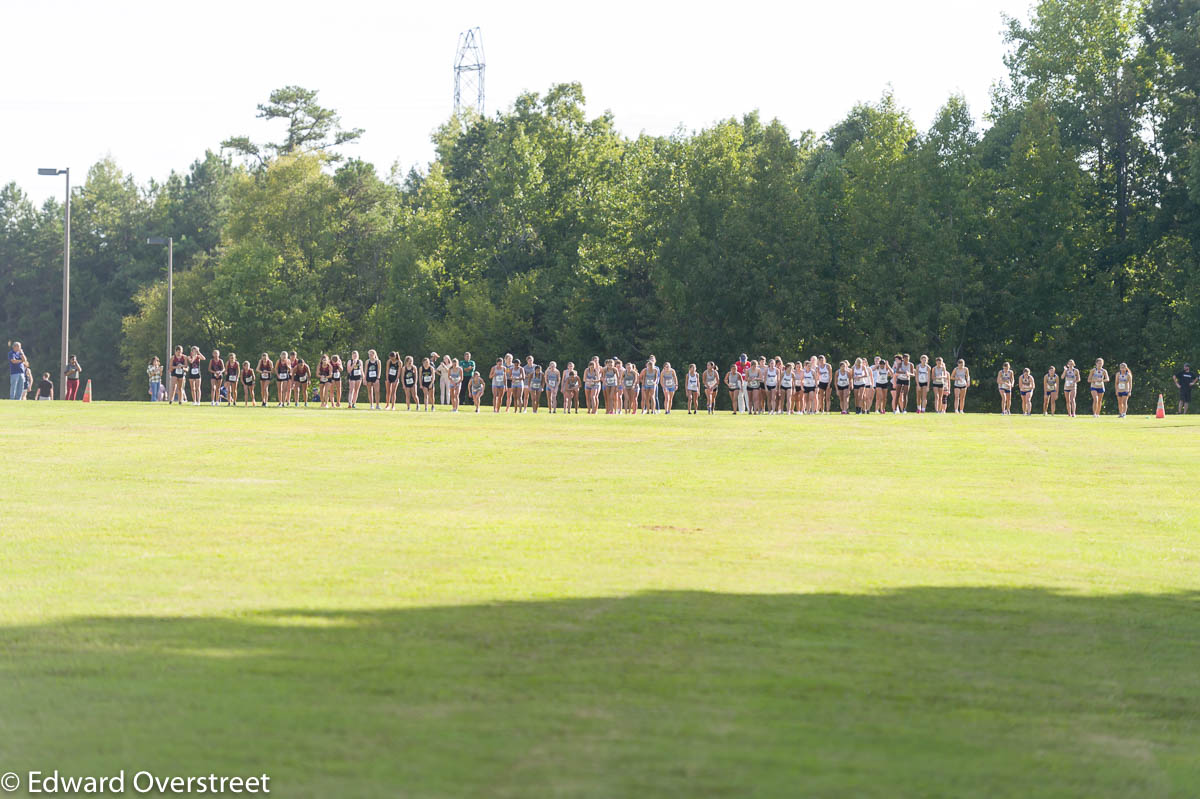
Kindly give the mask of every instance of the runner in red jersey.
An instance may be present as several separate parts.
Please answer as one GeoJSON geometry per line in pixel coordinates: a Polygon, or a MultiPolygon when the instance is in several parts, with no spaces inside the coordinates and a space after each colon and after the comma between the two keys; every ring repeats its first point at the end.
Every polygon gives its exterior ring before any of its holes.
{"type": "Polygon", "coordinates": [[[188,361],[188,374],[187,376],[192,397],[192,405],[199,405],[201,400],[202,371],[204,367],[204,359],[198,347],[193,346],[188,361]]]}
{"type": "Polygon", "coordinates": [[[291,390],[291,365],[290,354],[286,351],[280,353],[280,356],[275,365],[275,374],[277,382],[277,407],[284,407],[291,390]]]}
{"type": "Polygon", "coordinates": [[[184,353],[183,346],[177,346],[169,364],[169,403],[173,403],[178,394],[180,405],[185,401],[186,393],[186,377],[188,365],[188,360],[184,353]]]}
{"type": "Polygon", "coordinates": [[[211,358],[208,363],[208,370],[210,381],[210,404],[214,406],[218,404],[220,396],[220,390],[224,381],[225,371],[225,364],[222,358],[219,350],[213,350],[211,358]]]}

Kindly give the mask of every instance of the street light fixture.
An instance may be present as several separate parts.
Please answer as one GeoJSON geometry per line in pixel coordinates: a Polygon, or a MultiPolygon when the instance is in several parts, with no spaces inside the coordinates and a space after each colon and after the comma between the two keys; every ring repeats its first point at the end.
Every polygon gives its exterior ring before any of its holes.
{"type": "Polygon", "coordinates": [[[69,322],[70,244],[70,202],[71,198],[69,168],[64,169],[50,168],[38,168],[38,175],[43,176],[65,175],[64,238],[63,267],[62,321],[61,336],[61,357],[58,370],[60,379],[60,397],[66,397],[66,375],[65,368],[69,358],[68,344],[69,322]]]}
{"type": "Polygon", "coordinates": [[[167,369],[173,354],[173,237],[157,237],[148,237],[147,244],[154,245],[168,245],[168,286],[167,309],[167,356],[163,363],[167,369]]]}

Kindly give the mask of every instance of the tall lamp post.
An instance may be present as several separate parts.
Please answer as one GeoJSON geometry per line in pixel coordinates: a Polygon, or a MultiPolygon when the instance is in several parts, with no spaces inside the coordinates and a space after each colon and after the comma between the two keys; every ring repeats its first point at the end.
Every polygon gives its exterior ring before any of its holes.
{"type": "Polygon", "coordinates": [[[65,367],[68,362],[69,354],[68,347],[69,315],[70,253],[70,203],[71,199],[69,169],[39,168],[37,174],[49,176],[65,175],[66,181],[66,188],[64,212],[63,290],[62,301],[61,354],[58,370],[60,381],[60,397],[64,397],[66,393],[66,378],[65,367]]]}
{"type": "Polygon", "coordinates": [[[163,362],[164,368],[169,368],[169,364],[173,354],[173,237],[163,237],[151,237],[147,239],[147,244],[156,245],[168,245],[168,274],[167,317],[167,357],[163,362]]]}

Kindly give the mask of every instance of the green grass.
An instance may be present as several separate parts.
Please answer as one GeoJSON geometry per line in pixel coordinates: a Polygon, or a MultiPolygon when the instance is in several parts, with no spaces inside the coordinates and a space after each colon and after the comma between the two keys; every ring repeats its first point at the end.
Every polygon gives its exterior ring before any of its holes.
{"type": "Polygon", "coordinates": [[[292,797],[1196,796],[1200,790],[1200,538],[1196,531],[1200,419],[961,417],[600,417],[299,410],[2,402],[5,500],[0,527],[0,771],[271,774],[273,795],[292,797]]]}

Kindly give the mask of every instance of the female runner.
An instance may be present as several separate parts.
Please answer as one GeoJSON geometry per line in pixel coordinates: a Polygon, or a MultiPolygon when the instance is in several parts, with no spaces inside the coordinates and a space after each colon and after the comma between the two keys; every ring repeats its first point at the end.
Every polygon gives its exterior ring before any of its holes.
{"type": "Polygon", "coordinates": [[[457,412],[459,407],[460,401],[461,388],[464,376],[464,372],[459,360],[456,358],[451,360],[451,365],[446,374],[449,382],[450,396],[450,401],[452,412],[457,412]]]}
{"type": "Polygon", "coordinates": [[[210,404],[214,406],[218,405],[220,397],[220,390],[224,382],[225,370],[225,363],[221,355],[219,350],[213,350],[211,358],[208,363],[208,370],[210,381],[210,404]]]}
{"type": "Polygon", "coordinates": [[[348,406],[351,410],[355,408],[360,394],[363,377],[363,364],[360,359],[358,351],[352,351],[346,365],[346,370],[348,386],[348,392],[347,396],[348,406]]]}
{"type": "Polygon", "coordinates": [[[767,412],[772,415],[776,412],[780,394],[780,370],[776,365],[775,360],[770,360],[763,370],[763,375],[764,393],[767,412]]]}
{"type": "Polygon", "coordinates": [[[757,360],[751,360],[746,371],[746,375],[750,414],[757,414],[761,412],[762,402],[762,385],[764,376],[757,360]]]}
{"type": "Polygon", "coordinates": [[[493,407],[494,413],[499,413],[505,398],[507,382],[507,372],[503,358],[497,358],[496,364],[490,369],[489,376],[491,381],[492,391],[493,407]]]}
{"type": "Polygon", "coordinates": [[[891,401],[891,407],[893,412],[898,412],[898,392],[897,373],[902,361],[902,357],[898,352],[894,357],[890,365],[889,392],[889,397],[891,401]]]}
{"type": "Polygon", "coordinates": [[[523,385],[519,390],[515,387],[514,383],[523,372],[519,362],[514,360],[510,353],[504,356],[504,364],[506,381],[505,386],[505,403],[504,407],[511,411],[515,404],[519,404],[520,396],[523,395],[523,385]]]}
{"type": "Polygon", "coordinates": [[[624,395],[622,403],[625,413],[636,414],[638,406],[639,386],[639,371],[634,363],[630,362],[625,364],[622,373],[623,389],[624,395]]]}
{"type": "Polygon", "coordinates": [[[1105,384],[1111,379],[1108,373],[1104,368],[1104,362],[1102,358],[1097,358],[1093,369],[1089,373],[1090,392],[1092,396],[1092,411],[1094,417],[1100,417],[1102,410],[1102,406],[1105,390],[1105,384]]]}
{"type": "Polygon", "coordinates": [[[945,413],[947,392],[949,385],[949,375],[942,357],[937,357],[932,372],[931,386],[934,396],[934,408],[936,413],[945,413]]]}
{"type": "Polygon", "coordinates": [[[398,390],[400,373],[402,365],[397,351],[391,351],[385,368],[386,380],[386,408],[390,410],[395,410],[396,395],[398,390]]]}
{"type": "Polygon", "coordinates": [[[777,375],[776,394],[774,405],[774,412],[777,414],[784,414],[790,409],[788,405],[787,388],[784,384],[784,378],[787,373],[787,364],[783,361],[781,356],[777,356],[770,362],[774,367],[777,375]]]}
{"type": "Polygon", "coordinates": [[[532,355],[528,355],[523,370],[524,389],[521,396],[522,404],[522,412],[528,407],[532,399],[532,390],[530,386],[531,380],[537,366],[532,355]]]}
{"type": "Polygon", "coordinates": [[[1051,365],[1048,371],[1043,378],[1044,397],[1043,402],[1043,415],[1054,415],[1059,391],[1059,377],[1056,371],[1056,367],[1051,365]]]}
{"type": "Polygon", "coordinates": [[[181,345],[176,347],[169,365],[169,371],[170,389],[168,403],[174,402],[177,395],[180,397],[179,404],[184,404],[186,393],[186,379],[188,360],[184,353],[184,349],[181,345]]]}
{"type": "Polygon", "coordinates": [[[854,396],[856,414],[861,414],[869,411],[869,401],[868,396],[870,392],[867,367],[863,358],[857,357],[854,362],[852,369],[852,385],[854,396]]]}
{"type": "Polygon", "coordinates": [[[875,381],[875,407],[878,413],[886,413],[887,398],[889,393],[893,392],[892,381],[894,374],[892,368],[886,361],[877,357],[877,362],[874,369],[875,381]]]}
{"type": "Polygon", "coordinates": [[[779,386],[781,413],[792,414],[794,409],[795,397],[795,385],[796,375],[794,362],[788,362],[780,367],[779,386]]]}
{"type": "MultiPolygon", "coordinates": [[[[808,398],[804,392],[805,377],[808,370],[808,361],[801,359],[794,362],[792,369],[792,403],[788,410],[797,414],[805,414],[808,402],[808,398]]],[[[815,387],[815,375],[813,384],[815,387]]]]}
{"type": "Polygon", "coordinates": [[[804,408],[803,413],[810,414],[816,414],[819,410],[819,364],[816,358],[811,358],[802,366],[801,381],[803,398],[802,399],[804,408]]]}
{"type": "Polygon", "coordinates": [[[260,386],[259,384],[261,405],[266,408],[269,400],[269,394],[272,372],[274,365],[268,353],[265,352],[260,355],[260,360],[257,365],[257,370],[260,381],[260,386]]]}
{"type": "Polygon", "coordinates": [[[616,413],[623,413],[626,409],[626,394],[624,386],[624,382],[627,370],[626,365],[618,358],[614,358],[614,365],[617,372],[617,384],[614,389],[614,396],[616,404],[616,413]]]}
{"type": "Polygon", "coordinates": [[[524,367],[517,361],[513,361],[509,367],[510,381],[509,396],[510,394],[510,410],[517,412],[523,412],[526,395],[525,384],[526,386],[524,367]]]}
{"type": "Polygon", "coordinates": [[[997,375],[997,383],[1001,401],[1001,409],[1002,415],[1010,415],[1011,407],[1012,392],[1015,380],[1015,376],[1010,364],[1006,360],[997,375]]]}
{"type": "Polygon", "coordinates": [[[834,376],[834,382],[839,400],[839,409],[841,414],[845,415],[849,413],[850,398],[850,388],[852,376],[849,361],[843,360],[834,376]]]}
{"type": "Polygon", "coordinates": [[[605,360],[603,371],[603,391],[606,414],[612,414],[616,412],[618,387],[618,368],[612,359],[605,360]]]}
{"type": "Polygon", "coordinates": [[[423,398],[424,411],[433,411],[435,400],[435,387],[436,367],[432,362],[430,358],[424,357],[422,363],[420,370],[420,385],[423,398]]]}
{"type": "Polygon", "coordinates": [[[557,366],[556,361],[551,360],[548,365],[544,373],[547,406],[550,413],[555,413],[557,409],[557,397],[561,381],[561,374],[557,366]]]}
{"type": "Polygon", "coordinates": [[[319,362],[317,371],[321,404],[321,408],[331,407],[332,402],[331,393],[332,363],[327,354],[322,354],[319,362]]]}
{"type": "MultiPolygon", "coordinates": [[[[297,357],[293,372],[295,392],[303,401],[304,406],[306,409],[309,398],[308,393],[308,386],[310,382],[310,368],[306,362],[302,359],[297,357]]],[[[298,400],[294,400],[294,404],[298,403],[298,400]]]]}
{"type": "Polygon", "coordinates": [[[406,404],[406,411],[412,409],[410,405],[415,405],[418,411],[421,407],[420,396],[418,392],[419,370],[415,364],[413,356],[409,355],[405,357],[404,365],[402,371],[402,383],[406,404]]]}
{"type": "Polygon", "coordinates": [[[930,381],[931,369],[927,355],[922,354],[918,363],[915,368],[916,386],[916,412],[922,414],[925,412],[930,381]]]}
{"type": "Polygon", "coordinates": [[[866,378],[863,393],[864,400],[863,405],[863,413],[870,413],[874,411],[875,388],[875,380],[878,370],[880,358],[877,355],[871,363],[864,357],[863,363],[866,374],[866,378]]]}
{"type": "Polygon", "coordinates": [[[1033,392],[1036,386],[1036,380],[1032,375],[1029,368],[1025,368],[1018,380],[1018,388],[1021,398],[1023,415],[1027,416],[1031,415],[1033,392]]]}
{"type": "Polygon", "coordinates": [[[831,399],[831,380],[832,368],[828,361],[824,355],[819,355],[817,359],[818,403],[818,410],[823,413],[828,413],[830,409],[831,399]]]}
{"type": "Polygon", "coordinates": [[[720,383],[720,374],[716,367],[714,362],[710,361],[706,365],[706,369],[702,375],[702,382],[706,396],[707,410],[709,415],[714,413],[717,394],[720,383]]]}
{"type": "Polygon", "coordinates": [[[565,413],[569,413],[573,409],[576,414],[578,413],[578,394],[580,390],[581,380],[576,370],[573,362],[568,362],[565,369],[563,377],[563,408],[565,413]]]}
{"type": "Polygon", "coordinates": [[[255,386],[256,378],[254,370],[248,360],[242,362],[240,371],[242,384],[244,405],[248,406],[256,404],[255,393],[255,386]]]}
{"type": "Polygon", "coordinates": [[[1062,384],[1063,394],[1066,402],[1067,416],[1073,418],[1076,416],[1076,395],[1078,384],[1081,378],[1080,372],[1076,367],[1073,359],[1069,359],[1062,373],[1062,384]]]}
{"type": "Polygon", "coordinates": [[[343,388],[342,380],[343,364],[338,353],[331,356],[331,362],[330,389],[333,407],[340,408],[343,388]]]}
{"type": "Polygon", "coordinates": [[[368,403],[369,409],[380,409],[379,398],[379,380],[382,369],[382,365],[375,350],[371,348],[368,352],[368,358],[365,365],[365,380],[367,388],[368,403]]]}
{"type": "Polygon", "coordinates": [[[617,374],[617,384],[614,391],[616,406],[616,414],[624,413],[626,409],[626,394],[624,386],[624,382],[627,370],[626,366],[619,358],[615,358],[614,363],[617,374]]]}
{"type": "Polygon", "coordinates": [[[691,363],[685,377],[685,395],[687,400],[688,410],[688,414],[698,414],[698,410],[700,389],[700,375],[695,364],[691,363]]]}
{"type": "Polygon", "coordinates": [[[504,398],[502,406],[511,409],[513,401],[513,397],[512,384],[514,376],[514,364],[511,354],[507,354],[502,358],[505,380],[503,394],[504,398]]]}
{"type": "Polygon", "coordinates": [[[657,391],[661,370],[657,367],[655,357],[651,356],[641,374],[642,396],[642,413],[658,413],[658,402],[657,391]]]}
{"type": "Polygon", "coordinates": [[[594,356],[589,364],[585,369],[583,376],[584,388],[588,414],[594,414],[598,411],[599,395],[602,379],[598,358],[594,356]]]}
{"type": "Polygon", "coordinates": [[[738,404],[738,396],[740,392],[740,376],[734,363],[729,369],[725,376],[725,383],[728,390],[733,414],[736,415],[739,409],[738,404]]]}
{"type": "Polygon", "coordinates": [[[806,369],[804,359],[788,363],[789,368],[784,373],[790,372],[792,388],[788,393],[790,400],[787,405],[788,414],[803,414],[806,402],[803,390],[804,375],[806,369]]]}
{"type": "Polygon", "coordinates": [[[188,361],[188,375],[189,387],[192,397],[192,404],[199,406],[201,399],[201,387],[202,381],[201,374],[203,367],[204,359],[198,347],[194,346],[191,349],[188,361]]]}
{"type": "MultiPolygon", "coordinates": [[[[298,386],[295,378],[297,369],[301,362],[296,351],[291,351],[289,357],[289,361],[293,378],[289,385],[289,391],[288,396],[294,406],[298,404],[299,395],[302,391],[302,387],[298,386]]],[[[286,407],[287,401],[284,402],[286,407]]]]}
{"type": "Polygon", "coordinates": [[[621,412],[627,414],[636,412],[636,399],[635,394],[638,378],[638,371],[635,366],[631,368],[631,364],[626,364],[618,360],[618,384],[615,392],[618,397],[618,401],[621,412]]]}
{"type": "Polygon", "coordinates": [[[1119,418],[1125,418],[1129,399],[1132,390],[1133,382],[1133,375],[1126,363],[1122,362],[1115,376],[1115,381],[1119,418]]]}
{"type": "Polygon", "coordinates": [[[664,365],[661,372],[661,378],[663,390],[663,407],[667,415],[671,412],[673,405],[673,399],[678,388],[678,378],[676,373],[669,361],[664,361],[664,365]]]}
{"type": "Polygon", "coordinates": [[[966,393],[970,385],[970,373],[963,359],[959,359],[955,368],[952,372],[951,376],[954,386],[954,401],[955,413],[963,413],[964,411],[966,393]]]}
{"type": "Polygon", "coordinates": [[[759,372],[761,381],[760,388],[761,398],[760,409],[760,413],[769,413],[770,393],[766,385],[767,371],[773,361],[763,357],[759,359],[759,372]]]}
{"type": "Polygon", "coordinates": [[[911,361],[909,354],[906,353],[900,356],[895,372],[895,391],[893,405],[894,412],[907,413],[907,402],[911,375],[914,371],[914,366],[911,361]]]}
{"type": "Polygon", "coordinates": [[[292,370],[290,356],[289,352],[285,351],[280,353],[280,356],[274,367],[277,383],[277,407],[284,407],[286,404],[290,395],[292,370]]]}
{"type": "Polygon", "coordinates": [[[485,386],[485,382],[478,369],[473,372],[473,373],[468,385],[468,393],[474,405],[475,412],[478,413],[485,386]]]}
{"type": "Polygon", "coordinates": [[[536,413],[539,407],[540,399],[544,384],[544,374],[541,366],[535,364],[533,373],[529,377],[528,389],[529,403],[532,407],[532,411],[536,413]]]}
{"type": "Polygon", "coordinates": [[[239,378],[241,370],[239,362],[235,353],[230,353],[228,360],[225,365],[225,377],[228,400],[232,406],[237,406],[237,399],[239,378]]]}

